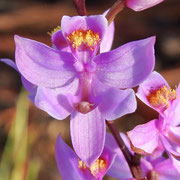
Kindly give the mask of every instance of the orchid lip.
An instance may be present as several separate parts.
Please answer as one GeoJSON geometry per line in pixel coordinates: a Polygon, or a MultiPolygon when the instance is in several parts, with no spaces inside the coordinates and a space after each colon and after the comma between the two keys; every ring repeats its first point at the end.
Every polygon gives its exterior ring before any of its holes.
{"type": "Polygon", "coordinates": [[[99,33],[94,32],[91,30],[90,29],[86,30],[78,29],[67,35],[67,37],[66,37],[68,41],[69,41],[73,48],[75,50],[80,48],[85,49],[90,49],[92,51],[94,50],[96,46],[100,43],[101,39],[100,41],[99,33]]]}
{"type": "Polygon", "coordinates": [[[167,109],[169,106],[171,101],[175,100],[177,98],[176,91],[168,88],[166,85],[164,85],[160,87],[155,90],[152,90],[148,96],[147,97],[148,100],[153,107],[159,108],[163,110],[167,109]]]}

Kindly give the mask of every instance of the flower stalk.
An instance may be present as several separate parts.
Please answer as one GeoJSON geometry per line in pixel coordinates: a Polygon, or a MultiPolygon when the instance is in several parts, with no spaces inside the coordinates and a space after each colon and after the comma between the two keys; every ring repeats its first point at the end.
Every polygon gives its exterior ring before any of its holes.
{"type": "Polygon", "coordinates": [[[86,5],[85,4],[85,0],[73,0],[74,4],[78,14],[81,16],[86,16],[87,14],[86,5]]]}
{"type": "Polygon", "coordinates": [[[111,8],[107,14],[106,17],[108,21],[108,24],[112,24],[111,23],[119,12],[120,12],[124,9],[125,5],[125,0],[117,0],[111,8]]]}
{"type": "Polygon", "coordinates": [[[114,122],[112,121],[106,121],[106,123],[108,127],[116,141],[122,152],[128,164],[132,174],[134,178],[136,178],[138,180],[142,180],[144,179],[140,165],[140,155],[136,153],[133,156],[125,144],[118,131],[114,125],[114,122]]]}
{"type": "MultiPolygon", "coordinates": [[[[112,24],[111,23],[119,12],[120,12],[124,9],[125,5],[125,0],[117,0],[111,8],[107,14],[106,17],[108,21],[108,24],[112,24]]],[[[75,9],[76,7],[77,13],[81,16],[86,16],[87,14],[86,6],[85,4],[85,0],[73,0],[73,1],[75,5],[75,9]]]]}

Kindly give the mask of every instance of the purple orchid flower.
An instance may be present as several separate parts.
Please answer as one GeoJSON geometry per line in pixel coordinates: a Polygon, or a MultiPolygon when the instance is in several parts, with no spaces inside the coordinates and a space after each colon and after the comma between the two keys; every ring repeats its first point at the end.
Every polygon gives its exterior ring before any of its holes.
{"type": "Polygon", "coordinates": [[[89,167],[81,160],[78,157],[75,153],[62,139],[60,135],[59,135],[57,139],[56,146],[56,160],[59,172],[60,173],[63,180],[102,180],[107,171],[111,166],[113,162],[116,155],[115,153],[111,151],[108,147],[105,146],[103,151],[99,158],[94,162],[91,167],[89,167]]]}
{"type": "Polygon", "coordinates": [[[157,148],[156,149],[151,156],[146,156],[142,158],[141,159],[141,165],[144,176],[146,176],[148,180],[174,180],[179,178],[180,176],[180,174],[175,167],[171,160],[172,159],[168,159],[164,157],[163,158],[164,148],[162,144],[159,144],[161,145],[157,148]]]}
{"type": "Polygon", "coordinates": [[[145,124],[136,126],[134,129],[128,132],[128,135],[131,141],[133,150],[136,152],[143,154],[151,154],[158,147],[161,142],[167,151],[167,152],[177,158],[180,158],[180,126],[178,126],[180,123],[180,117],[179,119],[180,113],[179,109],[180,107],[180,84],[176,91],[171,89],[168,84],[162,76],[156,72],[153,72],[146,81],[143,82],[139,87],[137,94],[138,98],[146,104],[155,110],[159,113],[159,119],[155,119],[145,124]]]}
{"type": "MultiPolygon", "coordinates": [[[[158,147],[151,156],[146,156],[141,158],[141,166],[144,177],[147,177],[148,180],[174,180],[179,178],[180,177],[180,173],[175,169],[175,167],[170,159],[167,159],[162,156],[163,150],[163,149],[160,145],[159,149],[158,147]]],[[[111,150],[115,152],[117,155],[113,163],[107,172],[107,175],[116,178],[120,180],[128,179],[130,180],[131,178],[133,179],[129,168],[127,163],[122,153],[117,144],[112,136],[112,135],[107,133],[105,146],[107,147],[111,147],[111,150]]],[[[130,144],[128,139],[122,132],[121,135],[126,145],[129,149],[130,151],[130,144]]],[[[131,150],[132,154],[134,153],[131,150]]]]}
{"type": "Polygon", "coordinates": [[[126,4],[128,8],[129,6],[129,8],[134,10],[135,11],[141,11],[145,9],[149,8],[158,4],[162,2],[164,0],[126,0],[126,4]]]}
{"type": "MultiPolygon", "coordinates": [[[[75,16],[73,17],[63,16],[61,23],[61,30],[57,31],[52,34],[52,41],[55,49],[47,46],[39,42],[17,36],[15,36],[16,50],[16,65],[11,63],[12,67],[17,65],[17,70],[21,73],[23,85],[30,93],[29,97],[37,107],[45,111],[55,118],[61,120],[71,114],[71,119],[70,123],[72,143],[77,155],[90,167],[101,154],[104,146],[105,136],[105,119],[110,120],[116,119],[126,114],[134,112],[136,108],[136,102],[134,93],[132,89],[122,90],[118,89],[130,88],[136,86],[145,79],[152,71],[154,67],[154,47],[155,37],[151,37],[146,39],[128,43],[116,49],[109,51],[112,45],[114,30],[114,24],[108,25],[105,15],[95,15],[93,16],[75,16]],[[100,54],[96,55],[100,50],[100,54]]],[[[7,60],[1,60],[9,64],[7,60]]]]}

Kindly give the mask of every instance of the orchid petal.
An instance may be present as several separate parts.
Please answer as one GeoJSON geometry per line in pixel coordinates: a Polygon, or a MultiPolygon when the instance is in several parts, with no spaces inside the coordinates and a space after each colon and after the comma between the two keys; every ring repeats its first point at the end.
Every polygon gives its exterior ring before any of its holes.
{"type": "Polygon", "coordinates": [[[30,100],[34,103],[35,98],[37,91],[38,86],[37,88],[37,86],[31,83],[22,76],[21,75],[21,80],[24,87],[29,93],[28,97],[29,97],[30,100]]]}
{"type": "Polygon", "coordinates": [[[118,118],[126,114],[133,113],[136,109],[137,105],[135,95],[133,90],[131,89],[125,90],[121,90],[114,88],[109,88],[103,95],[104,98],[102,98],[101,102],[98,107],[103,116],[108,120],[113,120],[118,118]]]}
{"type": "Polygon", "coordinates": [[[78,89],[78,84],[79,86],[78,79],[74,79],[74,81],[70,84],[61,88],[49,89],[51,88],[44,88],[40,87],[37,89],[37,93],[35,98],[35,102],[34,102],[37,107],[45,111],[53,117],[57,119],[62,120],[68,116],[73,110],[72,106],[71,105],[68,100],[67,95],[68,94],[70,93],[75,94],[78,89]]]}
{"type": "Polygon", "coordinates": [[[57,139],[56,146],[56,151],[55,156],[56,154],[56,160],[59,172],[60,173],[63,180],[86,180],[86,178],[83,174],[79,167],[78,158],[76,154],[74,152],[62,139],[60,135],[59,135],[57,139]]]}
{"type": "Polygon", "coordinates": [[[135,152],[142,154],[152,154],[154,150],[158,147],[159,141],[159,131],[156,126],[156,124],[158,120],[155,119],[145,124],[136,126],[135,128],[127,133],[132,145],[132,150],[135,152]]]}
{"type": "Polygon", "coordinates": [[[90,167],[100,155],[102,152],[104,146],[105,136],[105,121],[102,117],[98,109],[96,107],[95,109],[86,114],[83,114],[75,111],[72,115],[71,118],[70,125],[72,142],[74,149],[76,153],[79,157],[84,162],[90,167]]]}
{"type": "Polygon", "coordinates": [[[141,11],[145,9],[149,8],[158,4],[162,2],[164,0],[126,0],[126,3],[127,7],[128,7],[134,10],[135,11],[141,11]]]}
{"type": "Polygon", "coordinates": [[[179,174],[180,172],[180,160],[178,160],[174,157],[171,155],[170,154],[170,158],[174,166],[174,169],[175,167],[179,174]]]}
{"type": "Polygon", "coordinates": [[[38,87],[37,92],[35,99],[35,103],[36,107],[37,107],[42,110],[46,111],[48,114],[54,118],[61,120],[62,120],[68,116],[72,111],[73,110],[68,101],[66,97],[66,96],[59,94],[58,95],[56,91],[46,88],[39,88],[38,87]]]}
{"type": "Polygon", "coordinates": [[[63,35],[61,30],[58,31],[54,32],[56,33],[53,33],[51,38],[52,42],[58,50],[62,51],[71,52],[71,51],[66,41],[66,40],[63,35]]]}
{"type": "Polygon", "coordinates": [[[165,135],[171,142],[179,146],[180,148],[180,127],[171,127],[171,126],[166,130],[165,135]]]}
{"type": "Polygon", "coordinates": [[[147,176],[148,173],[153,170],[153,165],[152,165],[150,160],[148,160],[149,156],[145,156],[145,158],[141,158],[141,162],[140,160],[141,164],[141,168],[144,176],[147,176]]]}
{"type": "Polygon", "coordinates": [[[98,158],[104,160],[106,165],[106,167],[103,167],[106,169],[100,171],[103,171],[101,172],[97,172],[96,178],[99,180],[102,180],[104,176],[110,167],[113,165],[116,155],[111,149],[106,146],[105,146],[103,151],[100,157],[98,158]]]}
{"type": "Polygon", "coordinates": [[[159,175],[159,180],[174,180],[179,178],[180,176],[180,175],[175,168],[172,163],[170,159],[166,159],[168,160],[165,160],[156,164],[154,167],[154,169],[159,175]]]}
{"type": "Polygon", "coordinates": [[[180,148],[177,144],[173,142],[168,138],[162,135],[161,134],[161,138],[164,148],[165,146],[166,151],[170,153],[172,155],[179,160],[180,160],[180,148]]]}
{"type": "Polygon", "coordinates": [[[100,46],[100,53],[106,52],[110,51],[111,48],[113,43],[114,35],[115,28],[114,25],[114,20],[108,27],[102,40],[100,46]]]}
{"type": "Polygon", "coordinates": [[[96,74],[100,81],[106,85],[111,86],[109,87],[125,88],[129,88],[133,87],[137,85],[147,78],[148,76],[152,71],[154,67],[155,60],[154,53],[154,49],[155,37],[151,37],[146,39],[132,42],[126,44],[116,49],[109,52],[103,53],[95,57],[94,60],[95,61],[97,65],[97,69],[96,74]]]}
{"type": "Polygon", "coordinates": [[[0,62],[4,62],[6,64],[10,66],[18,72],[19,72],[15,63],[13,60],[5,58],[1,58],[3,59],[0,59],[0,62]]]}
{"type": "Polygon", "coordinates": [[[157,148],[156,148],[152,155],[147,157],[146,155],[147,158],[146,159],[148,158],[151,159],[151,163],[153,160],[153,163],[155,159],[155,162],[164,160],[165,158],[164,159],[163,154],[165,150],[163,145],[161,141],[160,140],[157,148]]]}
{"type": "MultiPolygon", "coordinates": [[[[107,132],[106,135],[105,146],[111,148],[111,150],[121,156],[122,154],[121,150],[120,150],[118,145],[113,136],[111,136],[113,135],[107,132]]],[[[120,133],[120,135],[124,142],[127,147],[132,154],[133,154],[133,153],[130,148],[130,143],[128,138],[124,133],[120,133]]]]}
{"type": "Polygon", "coordinates": [[[111,87],[105,85],[95,76],[94,75],[91,86],[93,90],[94,96],[98,96],[96,97],[101,96],[103,95],[101,94],[105,94],[107,90],[111,87]]]}
{"type": "Polygon", "coordinates": [[[161,113],[161,111],[157,108],[152,106],[148,100],[147,97],[150,93],[152,91],[164,86],[165,84],[169,89],[169,86],[166,80],[158,73],[154,71],[142,84],[141,83],[138,89],[137,94],[136,94],[139,99],[147,105],[154,109],[155,110],[161,113]]]}
{"type": "Polygon", "coordinates": [[[21,78],[24,88],[29,92],[35,94],[37,90],[37,86],[35,85],[34,85],[28,81],[22,76],[21,78]]]}
{"type": "Polygon", "coordinates": [[[174,112],[173,117],[171,121],[171,126],[176,126],[180,125],[180,109],[179,111],[180,107],[180,85],[179,83],[177,90],[176,91],[177,95],[177,99],[174,100],[172,104],[172,108],[173,112],[174,112]]]}
{"type": "Polygon", "coordinates": [[[101,155],[100,154],[100,158],[101,158],[105,160],[106,160],[107,164],[107,170],[110,168],[113,163],[116,156],[116,155],[109,147],[105,146],[103,151],[101,155]]]}
{"type": "MultiPolygon", "coordinates": [[[[108,27],[106,30],[105,34],[101,42],[100,47],[100,53],[106,52],[110,51],[111,48],[113,43],[114,35],[115,28],[114,22],[114,20],[108,27]]],[[[106,15],[107,14],[109,10],[105,11],[103,14],[105,17],[106,15]]]]}
{"type": "Polygon", "coordinates": [[[73,56],[69,53],[60,51],[59,52],[41,43],[28,39],[20,37],[16,35],[15,37],[16,47],[16,63],[18,68],[20,72],[25,78],[26,79],[32,83],[32,84],[44,87],[53,88],[63,86],[68,84],[73,80],[75,75],[75,71],[73,66],[74,60],[73,56]]]}
{"type": "MultiPolygon", "coordinates": [[[[37,86],[34,85],[28,81],[22,76],[21,78],[22,82],[22,83],[24,87],[30,94],[28,96],[32,102],[34,102],[35,94],[36,96],[37,86]]],[[[10,66],[18,72],[19,72],[19,71],[14,61],[11,61],[13,60],[2,58],[4,59],[0,59],[0,61],[5,63],[10,66]]]]}
{"type": "MultiPolygon", "coordinates": [[[[127,163],[123,155],[121,149],[120,151],[119,147],[111,134],[107,133],[106,134],[105,147],[109,147],[113,151],[116,153],[117,153],[117,155],[111,167],[107,172],[107,176],[108,175],[115,178],[122,179],[126,178],[130,178],[132,177],[131,172],[127,163]]],[[[121,132],[121,137],[122,137],[126,145],[130,148],[130,145],[128,140],[126,136],[122,133],[121,132]]]]}
{"type": "Polygon", "coordinates": [[[121,157],[119,156],[116,157],[114,162],[111,167],[107,172],[107,176],[108,175],[115,178],[119,179],[123,179],[130,178],[132,177],[131,172],[127,163],[124,157],[123,158],[123,154],[121,157]]]}

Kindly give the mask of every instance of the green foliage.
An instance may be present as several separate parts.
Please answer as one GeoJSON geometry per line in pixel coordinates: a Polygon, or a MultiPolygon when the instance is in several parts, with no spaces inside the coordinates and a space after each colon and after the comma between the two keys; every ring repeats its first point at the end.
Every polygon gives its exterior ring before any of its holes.
{"type": "Polygon", "coordinates": [[[28,120],[29,106],[29,102],[27,98],[27,92],[23,89],[20,94],[16,107],[16,115],[9,132],[4,150],[1,160],[0,165],[0,180],[22,180],[26,179],[31,180],[36,180],[37,178],[40,166],[39,162],[35,160],[30,161],[29,158],[29,154],[30,150],[27,148],[31,147],[28,143],[28,120]]]}

